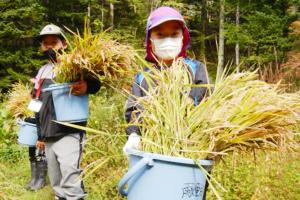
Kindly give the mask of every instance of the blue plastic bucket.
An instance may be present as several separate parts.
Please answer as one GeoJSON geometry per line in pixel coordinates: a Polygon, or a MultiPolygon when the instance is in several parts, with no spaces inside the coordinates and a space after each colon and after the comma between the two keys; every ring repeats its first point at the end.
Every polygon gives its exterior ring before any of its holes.
{"type": "Polygon", "coordinates": [[[89,114],[88,99],[88,95],[82,95],[78,96],[70,94],[70,89],[71,83],[67,83],[63,84],[52,84],[47,88],[42,90],[42,92],[46,92],[48,91],[52,92],[52,96],[56,115],[56,119],[57,121],[68,122],[79,122],[86,121],[88,118],[89,114]]]}
{"type": "MultiPolygon", "coordinates": [[[[135,152],[130,154],[130,166],[129,170],[121,180],[118,187],[119,191],[122,195],[127,196],[129,200],[201,200],[204,196],[206,188],[206,175],[192,159],[178,157],[174,157],[142,152],[135,152]],[[128,185],[126,189],[124,188],[128,185]]],[[[199,160],[199,163],[205,170],[210,171],[212,164],[212,160],[199,160]]]]}
{"type": "Polygon", "coordinates": [[[18,142],[23,145],[32,146],[36,146],[36,143],[38,139],[37,130],[36,124],[26,122],[22,121],[20,121],[17,123],[21,126],[20,127],[18,135],[18,142]]]}

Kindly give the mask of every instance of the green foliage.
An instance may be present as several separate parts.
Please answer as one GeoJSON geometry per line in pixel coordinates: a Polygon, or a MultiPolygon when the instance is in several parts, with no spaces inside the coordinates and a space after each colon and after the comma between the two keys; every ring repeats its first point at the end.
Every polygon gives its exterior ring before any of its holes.
{"type": "Polygon", "coordinates": [[[3,0],[0,2],[1,12],[0,16],[1,20],[0,29],[1,27],[0,36],[1,39],[5,38],[11,40],[21,38],[25,38],[32,37],[38,32],[42,25],[37,25],[36,22],[40,22],[43,18],[45,14],[44,14],[44,9],[40,6],[38,2],[33,0],[21,1],[19,0],[15,1],[3,0]]]}
{"type": "Polygon", "coordinates": [[[253,65],[253,64],[259,66],[268,63],[278,61],[282,61],[284,57],[284,53],[291,48],[294,38],[288,34],[288,27],[291,22],[296,19],[296,16],[288,11],[289,6],[291,5],[289,1],[284,0],[282,1],[272,1],[272,4],[268,1],[254,1],[250,3],[241,2],[239,5],[240,7],[240,23],[238,28],[235,21],[236,17],[235,15],[237,4],[232,2],[228,5],[229,13],[226,28],[226,41],[227,45],[232,46],[239,42],[242,58],[248,66],[253,65]]]}
{"type": "Polygon", "coordinates": [[[127,165],[126,158],[123,154],[122,149],[126,139],[124,131],[123,103],[125,99],[121,94],[115,94],[114,90],[106,88],[102,88],[98,95],[91,97],[90,105],[91,115],[89,119],[88,126],[98,130],[107,132],[111,136],[107,136],[91,133],[88,134],[88,139],[84,156],[83,161],[85,168],[84,172],[85,176],[85,182],[92,183],[94,184],[87,184],[87,189],[91,194],[91,199],[124,199],[117,193],[116,186],[124,173],[125,174],[127,165]]]}
{"type": "Polygon", "coordinates": [[[95,95],[91,96],[90,105],[91,115],[88,122],[89,126],[98,130],[105,130],[110,132],[117,133],[117,131],[121,131],[120,128],[123,129],[120,127],[117,129],[114,128],[125,123],[123,115],[123,105],[126,99],[125,96],[123,96],[119,94],[113,94],[116,92],[112,89],[102,87],[100,91],[99,90],[98,95],[95,95]]]}
{"type": "Polygon", "coordinates": [[[17,144],[15,144],[10,140],[4,140],[2,144],[0,146],[0,160],[1,162],[10,163],[14,163],[19,161],[25,158],[26,158],[26,153],[25,156],[23,152],[27,150],[27,148],[25,148],[17,144]]]}
{"type": "MultiPolygon", "coordinates": [[[[146,1],[142,0],[109,1],[101,0],[71,0],[67,1],[55,0],[36,1],[32,0],[20,1],[14,1],[2,0],[0,4],[1,11],[0,18],[0,39],[1,43],[0,68],[0,88],[6,88],[19,79],[24,80],[35,75],[42,64],[37,43],[34,40],[43,26],[49,23],[54,23],[61,27],[65,26],[73,30],[78,29],[81,33],[84,22],[84,16],[88,15],[88,9],[90,14],[89,20],[92,30],[98,32],[109,29],[112,34],[122,42],[128,42],[138,49],[144,49],[143,42],[144,42],[146,21],[150,11],[161,5],[166,5],[175,7],[181,11],[191,32],[191,45],[190,52],[199,58],[204,53],[209,65],[213,66],[217,58],[217,49],[215,41],[219,30],[218,24],[219,6],[218,1],[197,1],[185,0],[181,1],[157,0],[146,1]],[[114,19],[111,18],[110,4],[114,5],[114,19]],[[206,22],[203,15],[204,7],[206,11],[206,22]],[[114,28],[110,29],[113,23],[114,28]]],[[[233,50],[235,43],[239,41],[241,58],[249,66],[257,66],[276,61],[282,62],[286,52],[291,46],[294,38],[288,34],[288,27],[290,23],[298,18],[299,14],[297,8],[300,4],[298,0],[288,0],[236,1],[228,0],[225,7],[226,13],[226,43],[225,50],[227,62],[235,56],[233,50]],[[235,27],[235,16],[236,8],[238,1],[240,8],[240,28],[235,27]],[[276,49],[277,55],[273,55],[276,49]]]]}
{"type": "Polygon", "coordinates": [[[8,143],[9,141],[17,139],[16,138],[16,134],[13,133],[16,131],[15,123],[15,119],[13,119],[13,117],[9,115],[8,111],[5,109],[5,105],[4,103],[0,103],[0,128],[1,126],[0,133],[0,141],[5,142],[3,143],[8,143]]]}
{"type": "MultiPolygon", "coordinates": [[[[300,195],[300,176],[298,172],[300,169],[298,163],[300,162],[299,157],[299,153],[294,153],[283,151],[279,153],[265,153],[261,152],[259,153],[255,152],[251,155],[240,154],[238,153],[232,155],[234,156],[229,156],[222,162],[213,169],[214,178],[216,178],[227,191],[221,193],[222,198],[230,200],[249,199],[255,199],[259,200],[268,199],[272,200],[279,199],[299,199],[300,195]]],[[[212,191],[209,190],[208,199],[214,199],[212,191]]]]}
{"type": "Polygon", "coordinates": [[[0,128],[1,126],[0,133],[0,163],[4,162],[8,162],[12,163],[20,160],[24,158],[24,153],[23,155],[24,148],[17,144],[17,136],[16,132],[18,128],[16,125],[15,120],[8,113],[5,109],[5,103],[0,103],[0,128]]]}
{"type": "Polygon", "coordinates": [[[23,1],[12,1],[4,0],[0,2],[1,13],[0,16],[0,40],[1,44],[0,51],[2,52],[0,55],[0,88],[5,88],[10,87],[11,83],[20,80],[28,79],[28,76],[32,76],[35,74],[36,70],[41,64],[40,60],[37,59],[38,48],[33,46],[34,41],[33,37],[37,35],[43,25],[41,22],[43,21],[45,15],[43,7],[36,1],[31,0],[23,1]]]}

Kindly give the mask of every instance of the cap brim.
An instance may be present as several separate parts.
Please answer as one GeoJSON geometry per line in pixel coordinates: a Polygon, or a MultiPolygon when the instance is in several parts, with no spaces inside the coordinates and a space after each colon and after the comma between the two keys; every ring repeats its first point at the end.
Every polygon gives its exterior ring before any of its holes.
{"type": "Polygon", "coordinates": [[[163,23],[167,22],[168,21],[178,21],[182,23],[184,26],[184,21],[182,19],[174,18],[168,18],[161,20],[157,22],[149,27],[149,30],[153,29],[153,28],[158,26],[162,24],[163,23]]]}
{"type": "Polygon", "coordinates": [[[60,34],[42,34],[44,35],[39,35],[34,38],[39,42],[43,42],[42,41],[45,36],[54,35],[58,37],[63,40],[65,40],[65,38],[60,34]]]}

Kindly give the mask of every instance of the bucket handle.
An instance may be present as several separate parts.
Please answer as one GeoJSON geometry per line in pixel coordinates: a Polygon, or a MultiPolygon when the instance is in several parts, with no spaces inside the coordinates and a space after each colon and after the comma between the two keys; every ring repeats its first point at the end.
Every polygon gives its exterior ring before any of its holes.
{"type": "Polygon", "coordinates": [[[70,85],[60,85],[62,86],[57,86],[52,88],[50,87],[42,89],[42,92],[47,92],[57,90],[70,88],[72,86],[70,85]]]}
{"type": "Polygon", "coordinates": [[[153,162],[151,158],[147,156],[148,157],[145,157],[136,164],[130,169],[129,170],[125,175],[120,181],[118,185],[118,189],[120,194],[127,197],[129,188],[125,189],[125,186],[132,177],[141,170],[145,171],[147,165],[149,166],[153,166],[153,162]]]}
{"type": "Polygon", "coordinates": [[[16,122],[17,124],[21,126],[25,125],[24,124],[24,121],[22,119],[18,118],[17,117],[16,122]]]}

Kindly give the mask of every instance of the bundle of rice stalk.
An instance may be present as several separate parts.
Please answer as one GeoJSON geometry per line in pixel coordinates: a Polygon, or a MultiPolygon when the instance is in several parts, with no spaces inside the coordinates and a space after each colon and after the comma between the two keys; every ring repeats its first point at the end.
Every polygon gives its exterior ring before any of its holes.
{"type": "Polygon", "coordinates": [[[69,30],[72,33],[73,37],[68,46],[69,50],[66,52],[62,52],[59,56],[59,61],[55,67],[56,79],[57,82],[70,82],[77,81],[80,76],[89,73],[93,74],[102,80],[106,83],[115,84],[128,77],[135,72],[132,71],[135,65],[135,57],[137,54],[135,50],[131,46],[122,44],[113,39],[105,32],[101,32],[96,34],[92,34],[91,30],[86,23],[83,35],[81,36],[79,32],[75,33],[69,30]]]}
{"type": "Polygon", "coordinates": [[[215,85],[212,94],[204,98],[198,106],[194,106],[193,101],[190,99],[189,94],[192,87],[208,87],[208,85],[193,85],[186,64],[180,59],[170,67],[163,70],[151,67],[149,73],[143,73],[150,86],[145,97],[135,97],[141,113],[140,119],[136,119],[133,123],[142,127],[142,150],[172,156],[181,156],[196,159],[215,159],[228,153],[235,150],[247,150],[255,148],[263,150],[278,149],[294,139],[294,129],[300,118],[300,109],[299,94],[287,94],[280,90],[277,85],[272,85],[259,80],[256,72],[235,73],[228,76],[223,75],[215,85]]]}
{"type": "Polygon", "coordinates": [[[19,82],[15,84],[14,84],[8,94],[8,99],[6,103],[6,108],[9,113],[10,114],[16,118],[24,118],[32,116],[34,113],[27,108],[29,103],[31,100],[31,90],[29,86],[24,84],[20,82],[19,82]]]}

